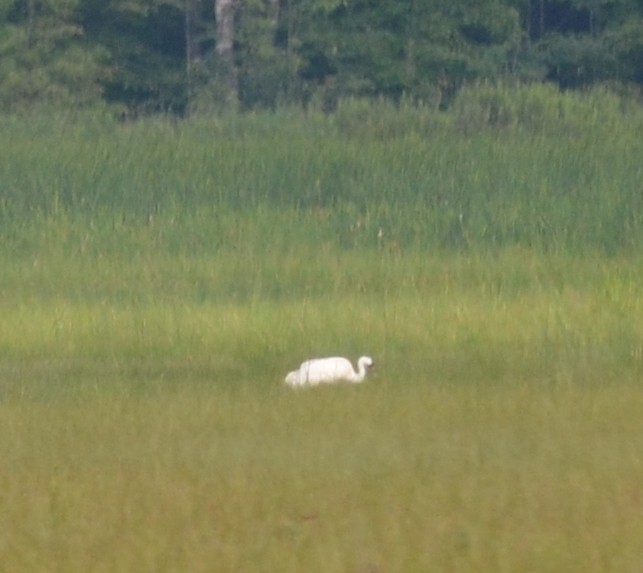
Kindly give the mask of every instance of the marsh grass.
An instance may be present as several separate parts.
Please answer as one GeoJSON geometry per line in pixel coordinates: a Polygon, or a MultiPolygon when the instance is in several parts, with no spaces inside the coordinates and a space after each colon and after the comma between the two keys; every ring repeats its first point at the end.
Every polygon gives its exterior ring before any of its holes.
{"type": "Polygon", "coordinates": [[[640,391],[631,384],[608,385],[596,392],[577,384],[544,388],[531,384],[513,384],[506,388],[436,384],[430,379],[418,379],[400,388],[397,379],[378,380],[376,385],[293,395],[280,388],[197,386],[188,380],[174,390],[88,394],[42,403],[25,400],[2,405],[2,562],[5,570],[34,571],[62,570],[193,571],[225,570],[342,571],[350,570],[529,571],[634,571],[639,567],[641,450],[640,391]]]}
{"type": "Polygon", "coordinates": [[[525,247],[557,251],[600,251],[613,254],[636,248],[642,241],[640,172],[642,112],[634,103],[621,109],[607,93],[578,98],[534,90],[480,90],[463,95],[463,107],[473,99],[484,109],[497,104],[512,109],[512,121],[505,125],[473,122],[471,132],[462,133],[459,108],[433,125],[424,118],[432,112],[423,109],[352,106],[338,116],[287,113],[233,118],[203,118],[183,123],[157,119],[133,124],[69,121],[65,118],[35,119],[31,122],[2,120],[0,213],[3,236],[42,241],[41,228],[54,222],[59,231],[82,231],[84,238],[113,236],[142,227],[137,238],[154,240],[164,248],[201,249],[208,253],[240,243],[252,249],[272,251],[285,245],[326,243],[339,248],[400,248],[461,249],[525,247]],[[379,135],[382,122],[406,127],[379,135]],[[355,130],[349,125],[353,113],[355,130]]]}
{"type": "Polygon", "coordinates": [[[0,119],[0,572],[304,571],[370,573],[388,571],[639,571],[642,535],[643,423],[640,384],[643,370],[640,159],[639,110],[626,120],[600,93],[583,102],[552,99],[542,93],[510,95],[503,89],[464,100],[451,116],[433,117],[426,111],[347,103],[337,116],[279,114],[176,123],[154,120],[125,125],[107,121],[0,119]],[[375,373],[364,385],[292,392],[283,387],[282,377],[305,357],[336,353],[375,356],[375,373]],[[609,106],[610,126],[576,120],[602,103],[609,106]],[[490,104],[507,106],[505,124],[490,122],[490,104]],[[539,112],[547,121],[541,130],[528,120],[539,112]]]}
{"type": "MultiPolygon", "coordinates": [[[[525,252],[454,256],[330,252],[301,274],[309,253],[289,254],[276,265],[283,277],[271,283],[269,265],[258,276],[239,274],[237,259],[176,257],[138,261],[54,259],[34,274],[29,289],[7,288],[1,329],[0,474],[0,562],[5,571],[253,571],[257,569],[295,571],[636,571],[640,565],[642,442],[640,267],[634,260],[585,259],[525,252]],[[368,350],[378,360],[374,376],[361,386],[293,392],[283,387],[282,376],[305,356],[341,351],[353,356],[368,350]],[[134,289],[130,291],[93,290],[112,274],[134,289]],[[55,270],[64,271],[47,295],[42,295],[55,270]],[[241,295],[233,294],[241,276],[251,284],[241,295]],[[282,279],[292,284],[289,293],[274,288],[282,279]]],[[[250,258],[246,270],[260,263],[250,258]]]]}

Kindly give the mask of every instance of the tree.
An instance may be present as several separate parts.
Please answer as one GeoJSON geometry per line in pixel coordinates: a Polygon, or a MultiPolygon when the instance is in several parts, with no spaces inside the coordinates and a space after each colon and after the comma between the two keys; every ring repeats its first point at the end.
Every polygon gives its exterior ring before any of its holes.
{"type": "Polygon", "coordinates": [[[235,0],[215,0],[216,38],[216,66],[217,72],[216,77],[221,87],[224,105],[235,105],[238,97],[237,73],[234,54],[235,24],[235,0]]]}
{"type": "Polygon", "coordinates": [[[640,18],[631,18],[619,26],[611,30],[606,33],[606,42],[615,56],[617,65],[614,71],[617,78],[625,82],[638,84],[643,89],[643,17],[640,18]]]}
{"type": "Polygon", "coordinates": [[[507,76],[533,81],[548,79],[568,89],[604,81],[643,84],[643,5],[640,0],[381,0],[0,0],[0,105],[4,109],[22,109],[36,105],[83,106],[102,101],[123,106],[131,113],[167,112],[182,113],[195,109],[276,107],[284,102],[307,105],[311,101],[320,102],[325,110],[332,110],[339,98],[355,96],[423,101],[444,108],[462,84],[482,78],[495,79],[507,76]]]}
{"type": "Polygon", "coordinates": [[[541,68],[539,79],[552,80],[564,89],[581,88],[603,81],[637,81],[637,64],[640,60],[640,33],[641,11],[643,7],[637,0],[517,0],[516,5],[520,11],[525,33],[526,45],[517,58],[519,64],[531,64],[532,69],[541,68]]]}
{"type": "Polygon", "coordinates": [[[403,96],[415,99],[430,100],[438,104],[446,98],[465,80],[500,73],[505,65],[507,53],[519,42],[519,25],[517,11],[500,0],[489,0],[483,4],[467,0],[456,0],[446,3],[435,0],[353,0],[349,2],[336,2],[327,11],[326,17],[313,20],[306,18],[299,29],[297,51],[301,59],[300,76],[307,82],[332,87],[337,97],[353,95],[368,96],[386,96],[397,100],[403,96]]]}
{"type": "Polygon", "coordinates": [[[166,112],[182,113],[186,109],[188,98],[186,60],[184,0],[82,0],[82,21],[87,34],[98,47],[109,54],[110,74],[103,79],[105,97],[108,102],[125,105],[133,113],[166,112]]]}
{"type": "Polygon", "coordinates": [[[0,6],[0,93],[0,106],[5,110],[24,110],[39,105],[52,105],[62,107],[74,107],[91,105],[100,101],[102,94],[101,77],[108,73],[107,56],[104,50],[90,44],[87,40],[77,12],[80,0],[35,0],[5,1],[0,6]]]}

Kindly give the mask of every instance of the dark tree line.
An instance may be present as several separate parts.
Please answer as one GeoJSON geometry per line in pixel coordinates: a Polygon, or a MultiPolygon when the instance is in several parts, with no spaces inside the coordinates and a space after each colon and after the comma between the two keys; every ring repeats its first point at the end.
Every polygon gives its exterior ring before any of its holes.
{"type": "Polygon", "coordinates": [[[521,81],[552,81],[566,89],[580,88],[601,82],[639,87],[643,85],[643,0],[0,0],[0,107],[5,111],[25,109],[41,104],[76,107],[108,103],[136,112],[166,111],[183,113],[192,109],[271,108],[283,104],[318,105],[331,110],[339,98],[351,96],[405,98],[444,107],[464,82],[512,78],[521,81]]]}

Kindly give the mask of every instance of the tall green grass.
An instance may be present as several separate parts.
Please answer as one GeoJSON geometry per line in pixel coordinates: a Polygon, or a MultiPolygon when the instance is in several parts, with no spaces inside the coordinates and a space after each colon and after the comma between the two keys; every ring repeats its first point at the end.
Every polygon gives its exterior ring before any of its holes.
{"type": "Polygon", "coordinates": [[[34,123],[6,119],[1,121],[0,206],[4,235],[16,235],[15,225],[31,227],[34,233],[47,220],[84,220],[88,238],[101,227],[104,234],[124,223],[136,228],[161,220],[159,240],[184,244],[185,233],[207,250],[238,239],[271,250],[273,242],[328,243],[341,247],[496,248],[518,245],[550,250],[597,250],[612,253],[635,248],[641,243],[641,170],[643,113],[638,106],[620,110],[606,93],[576,102],[576,97],[540,93],[535,89],[514,95],[501,90],[477,92],[477,108],[487,121],[467,120],[468,93],[446,119],[430,122],[437,112],[407,108],[393,110],[382,103],[371,109],[347,103],[337,116],[283,114],[227,118],[203,118],[184,123],[156,120],[133,124],[33,119],[34,123]],[[490,123],[487,117],[497,107],[509,109],[506,127],[490,123]],[[384,137],[381,124],[394,126],[396,121],[405,127],[384,137]],[[462,122],[472,124],[471,131],[461,131],[462,122]]]}

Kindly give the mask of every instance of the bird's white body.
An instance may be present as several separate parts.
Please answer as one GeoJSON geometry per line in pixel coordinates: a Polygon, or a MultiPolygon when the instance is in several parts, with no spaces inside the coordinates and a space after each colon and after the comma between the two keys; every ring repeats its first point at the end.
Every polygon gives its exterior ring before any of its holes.
{"type": "Polygon", "coordinates": [[[291,372],[286,376],[285,381],[286,385],[293,387],[304,386],[313,386],[321,384],[346,383],[360,383],[364,380],[367,369],[373,365],[372,357],[362,356],[358,361],[358,371],[356,372],[348,359],[341,357],[332,357],[308,360],[302,363],[298,369],[291,372]]]}

